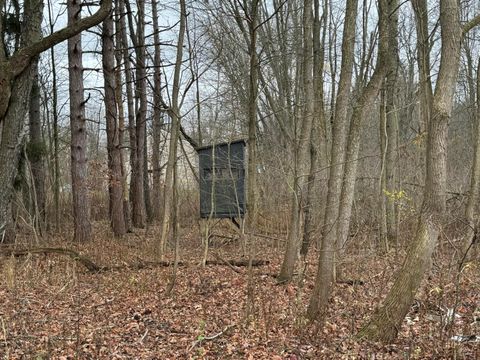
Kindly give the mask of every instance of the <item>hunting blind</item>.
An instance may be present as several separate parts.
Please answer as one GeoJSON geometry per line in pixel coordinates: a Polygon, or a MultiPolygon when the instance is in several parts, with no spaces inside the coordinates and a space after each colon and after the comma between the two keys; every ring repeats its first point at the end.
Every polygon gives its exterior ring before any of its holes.
{"type": "Polygon", "coordinates": [[[245,212],[245,168],[244,164],[245,154],[245,140],[238,140],[233,142],[221,143],[197,148],[199,159],[200,197],[200,214],[201,218],[226,218],[243,217],[245,212]]]}

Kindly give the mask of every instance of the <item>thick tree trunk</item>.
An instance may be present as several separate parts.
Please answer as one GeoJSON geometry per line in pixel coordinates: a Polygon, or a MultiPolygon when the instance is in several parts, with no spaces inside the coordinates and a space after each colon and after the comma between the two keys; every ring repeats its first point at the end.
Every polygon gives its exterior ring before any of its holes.
{"type": "MultiPolygon", "coordinates": [[[[74,240],[78,242],[84,242],[91,239],[90,204],[88,189],[87,146],[87,132],[85,114],[85,106],[83,78],[82,47],[81,34],[78,34],[68,39],[69,86],[70,104],[71,151],[71,171],[74,226],[74,240]]],[[[68,22],[69,26],[73,26],[79,20],[81,12],[81,5],[79,0],[68,0],[67,4],[68,14],[68,22]]]]}
{"type": "Polygon", "coordinates": [[[3,238],[4,232],[9,221],[10,213],[9,209],[13,194],[13,184],[17,171],[19,158],[24,136],[24,120],[29,104],[29,97],[28,95],[31,90],[33,77],[35,72],[33,63],[32,66],[26,69],[16,80],[11,89],[12,95],[2,125],[0,143],[0,175],[0,202],[0,242],[3,238]]]}
{"type": "Polygon", "coordinates": [[[321,254],[323,254],[322,263],[318,268],[314,290],[310,300],[307,315],[310,319],[316,319],[324,315],[320,304],[326,304],[330,293],[330,289],[333,278],[333,272],[335,261],[336,227],[343,174],[343,165],[345,153],[346,134],[348,122],[348,108],[350,97],[354,56],[357,10],[357,0],[347,0],[342,43],[342,57],[340,77],[335,105],[335,113],[332,132],[332,143],[330,169],[324,222],[322,232],[321,254]],[[330,270],[323,273],[323,267],[330,270]]]}
{"type": "Polygon", "coordinates": [[[306,201],[305,206],[305,215],[302,245],[299,253],[305,258],[307,254],[316,225],[315,216],[315,212],[320,207],[316,205],[315,197],[316,183],[316,176],[318,169],[326,166],[327,162],[324,102],[323,85],[324,87],[323,77],[325,52],[324,51],[326,35],[326,18],[328,15],[328,5],[326,1],[323,8],[323,30],[320,36],[320,32],[322,25],[320,17],[320,7],[319,0],[315,0],[314,7],[313,48],[313,53],[314,109],[312,131],[310,142],[310,170],[308,178],[308,184],[306,201]]]}
{"type": "Polygon", "coordinates": [[[136,33],[134,29],[133,17],[129,3],[125,3],[127,7],[130,32],[130,37],[135,48],[136,61],[135,84],[135,97],[137,105],[135,116],[134,137],[133,136],[133,128],[130,128],[131,136],[131,143],[135,142],[135,147],[130,150],[135,152],[133,165],[132,166],[131,192],[132,214],[132,219],[134,227],[143,228],[146,222],[146,212],[144,180],[145,152],[147,99],[146,92],[145,43],[145,0],[139,0],[137,3],[138,13],[136,33]]]}
{"type": "MultiPolygon", "coordinates": [[[[99,10],[93,15],[81,20],[74,25],[61,29],[42,39],[41,34],[41,26],[43,6],[43,2],[26,0],[24,4],[24,16],[25,22],[21,29],[22,47],[9,58],[7,58],[4,47],[0,45],[0,156],[1,160],[0,165],[0,238],[2,238],[8,218],[13,186],[13,180],[16,175],[20,151],[20,145],[23,139],[23,122],[27,110],[29,106],[28,102],[34,74],[33,67],[37,55],[70,37],[102,21],[107,14],[111,6],[111,2],[107,0],[103,1],[99,10]]],[[[4,32],[0,24],[0,34],[4,32]]],[[[0,1],[1,8],[5,2],[0,1]]]]}
{"type": "Polygon", "coordinates": [[[115,62],[113,34],[113,14],[111,14],[103,21],[102,34],[102,52],[104,83],[106,122],[108,161],[109,175],[110,217],[111,227],[115,237],[121,237],[126,233],[126,229],[123,205],[123,197],[122,160],[120,144],[120,131],[117,114],[117,106],[115,96],[115,90],[117,86],[115,75],[115,62]]]}
{"type": "Polygon", "coordinates": [[[446,167],[448,124],[452,109],[454,93],[459,66],[462,32],[459,20],[458,2],[454,0],[441,0],[440,5],[440,18],[442,45],[440,67],[432,105],[432,115],[430,119],[427,143],[427,167],[423,203],[419,217],[417,232],[409,248],[404,264],[397,274],[394,284],[379,308],[358,335],[360,337],[387,342],[394,340],[421,284],[422,279],[430,267],[432,255],[435,249],[441,228],[445,207],[446,167]]]}
{"type": "MultiPolygon", "coordinates": [[[[128,193],[127,172],[125,166],[125,160],[127,157],[126,151],[124,148],[124,144],[126,143],[125,136],[126,131],[125,126],[125,111],[123,91],[122,72],[123,56],[127,49],[122,51],[115,51],[116,70],[115,73],[116,84],[115,93],[115,98],[118,111],[119,143],[121,162],[121,167],[123,198],[123,202],[124,220],[126,232],[130,232],[132,227],[130,212],[130,206],[128,193]]],[[[115,26],[115,39],[116,47],[119,48],[123,46],[123,39],[125,32],[125,19],[124,14],[125,8],[122,0],[116,0],[115,13],[116,21],[114,22],[115,26]]],[[[127,74],[127,63],[123,68],[127,74]]]]}

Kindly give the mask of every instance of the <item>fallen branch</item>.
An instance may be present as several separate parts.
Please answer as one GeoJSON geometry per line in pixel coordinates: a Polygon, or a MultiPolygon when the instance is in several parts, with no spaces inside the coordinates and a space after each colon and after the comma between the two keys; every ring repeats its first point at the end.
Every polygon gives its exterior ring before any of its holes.
{"type": "Polygon", "coordinates": [[[230,325],[228,325],[224,330],[214,335],[210,336],[199,336],[198,339],[193,342],[192,342],[191,346],[187,349],[187,353],[191,352],[195,347],[196,346],[204,341],[210,341],[215,339],[222,335],[229,330],[229,329],[234,327],[236,325],[234,324],[230,325]]]}
{"type": "Polygon", "coordinates": [[[231,263],[226,260],[225,260],[217,254],[214,254],[215,258],[216,257],[225,264],[233,271],[239,274],[242,272],[240,271],[234,267],[231,263]]]}
{"type": "MultiPolygon", "coordinates": [[[[72,259],[79,262],[81,264],[90,272],[95,273],[115,270],[132,269],[137,270],[155,267],[168,267],[173,265],[173,262],[165,261],[151,262],[145,261],[141,261],[135,264],[119,266],[101,266],[96,264],[89,258],[73,250],[62,248],[36,248],[32,249],[4,249],[0,251],[0,255],[18,257],[27,256],[30,254],[55,254],[68,256],[72,259]]],[[[183,263],[179,263],[179,265],[184,265],[183,263]]]]}
{"type": "MultiPolygon", "coordinates": [[[[89,272],[94,273],[109,271],[129,269],[139,270],[157,267],[169,267],[174,265],[174,263],[170,261],[141,261],[135,264],[129,264],[118,266],[101,266],[95,263],[89,258],[73,250],[62,248],[44,248],[22,249],[7,249],[9,248],[0,250],[0,256],[11,256],[18,257],[27,256],[30,254],[54,254],[67,256],[83,265],[89,272]]],[[[245,267],[249,265],[248,260],[227,260],[221,259],[219,260],[207,260],[206,265],[226,265],[232,268],[234,266],[241,267],[245,267]]],[[[252,260],[252,266],[261,266],[268,265],[270,261],[264,260],[252,260]]],[[[178,262],[178,266],[183,266],[188,264],[182,262],[178,262]]]]}
{"type": "MultiPolygon", "coordinates": [[[[219,261],[215,260],[208,260],[206,261],[206,265],[225,265],[225,261],[228,261],[229,264],[233,266],[242,267],[248,267],[249,265],[249,260],[247,259],[245,260],[223,260],[219,261]]],[[[269,260],[258,260],[254,259],[253,261],[252,259],[252,266],[255,267],[264,266],[269,264],[269,260]]]]}
{"type": "Polygon", "coordinates": [[[33,249],[23,249],[19,250],[15,249],[3,249],[0,253],[0,255],[7,256],[12,256],[16,257],[27,256],[31,254],[57,254],[64,255],[68,256],[74,260],[80,262],[84,266],[91,272],[96,272],[105,271],[107,268],[98,265],[88,258],[74,251],[69,249],[59,248],[35,248],[33,249]]]}
{"type": "Polygon", "coordinates": [[[356,285],[363,285],[366,283],[362,280],[356,279],[339,279],[335,282],[338,284],[356,285]]]}

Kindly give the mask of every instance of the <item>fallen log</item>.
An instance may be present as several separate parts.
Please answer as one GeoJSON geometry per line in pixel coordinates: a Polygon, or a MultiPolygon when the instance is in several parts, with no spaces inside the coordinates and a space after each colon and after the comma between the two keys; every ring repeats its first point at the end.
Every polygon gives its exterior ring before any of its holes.
{"type": "MultiPolygon", "coordinates": [[[[159,267],[167,267],[175,265],[173,261],[145,261],[141,260],[137,263],[118,266],[101,266],[92,261],[91,259],[71,249],[59,248],[44,248],[22,249],[11,249],[8,248],[0,250],[0,256],[11,256],[18,257],[27,256],[31,254],[36,254],[45,255],[50,254],[63,255],[67,256],[83,265],[89,272],[94,273],[119,270],[131,269],[138,270],[159,267]]],[[[206,265],[216,265],[244,267],[249,266],[249,260],[225,260],[207,260],[206,265]]],[[[251,265],[255,267],[268,265],[270,261],[264,260],[258,260],[254,259],[251,265]]],[[[178,266],[184,266],[188,264],[183,262],[178,262],[178,266]]]]}
{"type": "Polygon", "coordinates": [[[2,249],[0,255],[5,256],[12,256],[16,257],[27,256],[31,254],[54,254],[65,255],[82,264],[85,268],[91,272],[96,272],[105,271],[105,267],[99,266],[87,257],[80,254],[72,250],[63,248],[35,248],[33,249],[2,249]]]}
{"type": "Polygon", "coordinates": [[[226,260],[221,257],[221,256],[217,254],[213,255],[219,260],[223,262],[226,265],[233,271],[239,274],[242,272],[237,269],[231,264],[226,260]]]}
{"type": "MultiPolygon", "coordinates": [[[[249,260],[247,259],[243,259],[241,260],[208,260],[206,261],[206,265],[225,265],[225,262],[228,262],[230,265],[240,267],[248,267],[249,265],[249,260]]],[[[264,266],[269,264],[269,260],[261,260],[253,259],[252,262],[252,266],[255,267],[264,266]]]]}
{"type": "MultiPolygon", "coordinates": [[[[0,256],[9,256],[20,257],[32,254],[44,254],[42,255],[52,254],[63,255],[67,256],[83,265],[89,272],[95,273],[115,270],[132,269],[136,270],[152,268],[153,267],[168,267],[174,264],[173,262],[165,261],[152,262],[148,261],[141,261],[135,264],[129,264],[118,266],[101,266],[96,264],[89,258],[71,249],[59,248],[34,248],[32,249],[4,249],[0,251],[0,256]]],[[[181,261],[178,265],[184,265],[181,261]]]]}

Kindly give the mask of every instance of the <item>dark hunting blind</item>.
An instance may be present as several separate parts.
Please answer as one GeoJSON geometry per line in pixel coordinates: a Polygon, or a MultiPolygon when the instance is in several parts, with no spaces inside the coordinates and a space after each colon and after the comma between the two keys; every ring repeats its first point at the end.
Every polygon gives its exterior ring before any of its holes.
{"type": "Polygon", "coordinates": [[[243,217],[245,212],[245,168],[244,164],[245,154],[245,140],[239,140],[233,142],[223,143],[197,148],[199,159],[200,189],[200,214],[201,218],[226,218],[243,217]]]}

